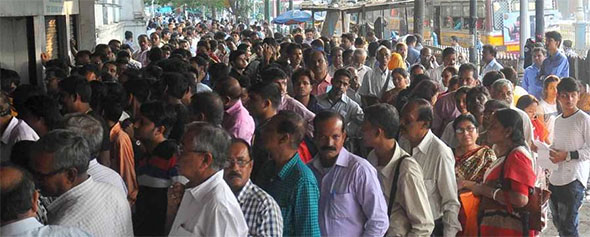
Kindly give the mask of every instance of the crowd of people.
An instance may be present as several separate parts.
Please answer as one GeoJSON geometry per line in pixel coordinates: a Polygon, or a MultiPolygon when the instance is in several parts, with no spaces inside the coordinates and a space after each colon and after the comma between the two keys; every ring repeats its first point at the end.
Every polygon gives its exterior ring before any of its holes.
{"type": "Polygon", "coordinates": [[[562,38],[558,32],[547,32],[545,44],[537,43],[522,79],[514,69],[496,61],[496,49],[489,44],[482,47],[482,67],[457,60],[458,54],[454,47],[445,48],[438,60],[431,48],[422,45],[421,35],[409,35],[402,41],[378,39],[372,31],[360,36],[353,32],[336,37],[319,37],[315,29],[297,28],[286,34],[275,33],[267,23],[252,26],[212,20],[197,21],[163,17],[150,22],[151,30],[136,37],[126,31],[123,41],[115,39],[89,50],[72,47],[73,62],[62,59],[44,60],[45,76],[43,85],[21,84],[17,72],[2,68],[0,101],[1,167],[1,235],[38,236],[460,236],[490,235],[503,236],[537,235],[542,232],[522,209],[530,204],[535,187],[552,191],[549,204],[556,228],[562,236],[578,236],[578,211],[582,203],[590,172],[590,93],[588,86],[569,76],[569,63],[560,48],[562,38]]]}

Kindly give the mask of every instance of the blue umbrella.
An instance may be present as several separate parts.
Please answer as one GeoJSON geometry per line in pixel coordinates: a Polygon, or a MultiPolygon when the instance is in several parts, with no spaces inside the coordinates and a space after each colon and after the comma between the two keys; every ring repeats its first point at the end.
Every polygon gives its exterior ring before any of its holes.
{"type": "Polygon", "coordinates": [[[285,12],[272,20],[272,23],[277,24],[283,24],[287,25],[303,23],[306,22],[311,21],[311,14],[305,11],[295,10],[291,10],[285,12]]]}

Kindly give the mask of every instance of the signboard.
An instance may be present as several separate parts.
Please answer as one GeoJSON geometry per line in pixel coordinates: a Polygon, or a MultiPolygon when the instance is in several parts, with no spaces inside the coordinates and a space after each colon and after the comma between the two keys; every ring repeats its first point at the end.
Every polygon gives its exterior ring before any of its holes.
{"type": "Polygon", "coordinates": [[[512,45],[516,44],[518,45],[520,41],[520,13],[518,12],[512,12],[510,13],[504,13],[503,16],[503,30],[502,28],[504,39],[504,45],[512,45]]]}
{"type": "Polygon", "coordinates": [[[60,15],[64,14],[64,1],[66,0],[45,0],[44,3],[44,9],[45,15],[60,15]]]}

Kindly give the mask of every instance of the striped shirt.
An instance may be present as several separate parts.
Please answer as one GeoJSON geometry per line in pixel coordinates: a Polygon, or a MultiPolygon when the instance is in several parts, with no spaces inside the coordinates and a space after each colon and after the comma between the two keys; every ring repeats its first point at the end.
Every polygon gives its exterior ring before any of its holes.
{"type": "Polygon", "coordinates": [[[312,172],[301,160],[298,153],[296,153],[278,172],[274,161],[267,162],[259,173],[258,183],[260,183],[260,187],[270,194],[279,204],[283,218],[283,236],[320,236],[318,213],[319,191],[316,179],[312,172]]]}
{"type": "Polygon", "coordinates": [[[88,179],[67,191],[56,199],[47,207],[49,224],[70,227],[77,227],[95,236],[134,236],[133,230],[130,207],[125,195],[117,190],[117,188],[107,184],[95,181],[92,177],[88,177],[88,179]]]}
{"type": "Polygon", "coordinates": [[[280,209],[276,201],[267,193],[259,187],[254,184],[249,180],[239,193],[237,196],[238,201],[240,205],[249,229],[249,236],[283,236],[283,220],[280,209]]]}
{"type": "Polygon", "coordinates": [[[98,163],[96,159],[92,159],[89,163],[89,166],[87,172],[97,182],[106,183],[112,185],[123,192],[127,196],[128,192],[127,188],[125,184],[120,175],[113,170],[99,163],[98,163]]]}

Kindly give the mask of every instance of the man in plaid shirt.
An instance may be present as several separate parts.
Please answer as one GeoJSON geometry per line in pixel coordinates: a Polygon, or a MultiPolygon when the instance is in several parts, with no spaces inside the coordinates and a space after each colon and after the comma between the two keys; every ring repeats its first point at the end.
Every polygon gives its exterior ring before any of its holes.
{"type": "Polygon", "coordinates": [[[280,207],[283,218],[284,227],[283,232],[283,236],[320,236],[318,213],[319,191],[316,179],[311,170],[302,162],[297,150],[305,134],[305,120],[300,116],[294,112],[287,110],[283,110],[273,117],[262,129],[262,142],[265,149],[268,150],[272,160],[268,161],[258,173],[257,181],[261,188],[267,192],[276,200],[280,207]]]}
{"type": "Polygon", "coordinates": [[[230,147],[228,160],[224,163],[224,178],[236,196],[240,205],[249,229],[248,235],[253,236],[283,236],[283,220],[279,206],[273,198],[259,187],[251,182],[250,177],[254,162],[251,157],[251,150],[249,145],[244,139],[234,138],[230,147]]]}

